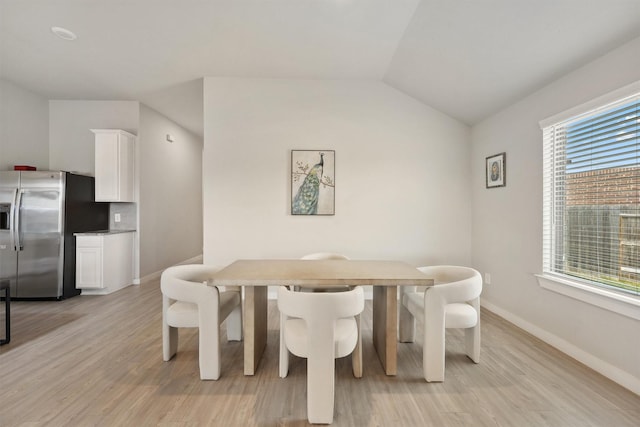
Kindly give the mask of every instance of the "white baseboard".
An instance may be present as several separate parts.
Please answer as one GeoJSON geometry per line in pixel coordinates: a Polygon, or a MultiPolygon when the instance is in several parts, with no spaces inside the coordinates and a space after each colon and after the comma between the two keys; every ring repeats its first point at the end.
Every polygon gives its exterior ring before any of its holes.
{"type": "Polygon", "coordinates": [[[201,254],[191,258],[175,264],[175,265],[192,264],[202,264],[203,262],[203,254],[201,254]]]}
{"type": "Polygon", "coordinates": [[[620,385],[637,394],[640,395],[640,380],[629,373],[622,370],[596,357],[580,348],[553,334],[521,318],[516,315],[493,304],[482,299],[481,306],[494,313],[552,346],[620,385]]]}
{"type": "MultiPolygon", "coordinates": [[[[141,284],[149,282],[155,280],[159,279],[164,269],[162,269],[138,279],[134,279],[134,284],[141,284]]],[[[197,256],[180,262],[173,265],[194,264],[201,264],[203,261],[203,255],[201,254],[197,256]]]]}
{"type": "Polygon", "coordinates": [[[115,288],[111,287],[96,289],[82,289],[81,294],[82,295],[107,295],[116,292],[129,286],[131,286],[134,284],[129,284],[131,285],[127,285],[115,288]]]}

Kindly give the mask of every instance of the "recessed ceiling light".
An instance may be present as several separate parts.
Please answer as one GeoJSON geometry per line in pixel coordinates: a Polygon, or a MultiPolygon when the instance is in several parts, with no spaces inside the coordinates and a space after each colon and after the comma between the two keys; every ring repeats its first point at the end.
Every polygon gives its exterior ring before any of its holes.
{"type": "Polygon", "coordinates": [[[52,27],[51,26],[51,31],[57,36],[62,39],[71,41],[77,39],[77,38],[76,34],[69,30],[65,28],[59,27],[54,27],[56,26],[52,27]]]}

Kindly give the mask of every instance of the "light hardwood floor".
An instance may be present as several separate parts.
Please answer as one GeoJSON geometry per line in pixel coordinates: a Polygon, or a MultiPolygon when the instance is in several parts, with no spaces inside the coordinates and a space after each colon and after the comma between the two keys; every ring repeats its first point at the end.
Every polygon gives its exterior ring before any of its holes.
{"type": "MultiPolygon", "coordinates": [[[[178,356],[169,362],[163,362],[161,356],[161,298],[159,283],[155,281],[138,287],[132,286],[107,296],[82,296],[59,302],[12,302],[12,342],[0,348],[0,426],[202,426],[306,426],[306,364],[304,359],[292,357],[289,377],[285,379],[278,378],[278,320],[275,302],[269,301],[268,345],[255,377],[243,376],[243,343],[223,343],[222,377],[217,381],[200,381],[198,374],[197,330],[181,330],[178,356]]],[[[371,306],[369,301],[363,316],[364,377],[353,379],[349,357],[336,362],[335,426],[640,426],[640,397],[610,381],[488,311],[482,311],[482,343],[481,364],[475,365],[462,354],[462,333],[448,331],[445,383],[429,384],[423,380],[421,369],[422,348],[419,344],[399,344],[397,377],[385,377],[373,348],[371,333],[371,306]]]]}

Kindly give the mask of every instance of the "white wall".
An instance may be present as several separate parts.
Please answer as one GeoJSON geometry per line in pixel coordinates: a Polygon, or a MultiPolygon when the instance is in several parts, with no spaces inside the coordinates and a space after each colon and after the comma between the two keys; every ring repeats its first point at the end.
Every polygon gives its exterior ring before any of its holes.
{"type": "Polygon", "coordinates": [[[49,170],[49,136],[48,132],[49,116],[48,100],[34,93],[0,78],[0,170],[13,170],[13,165],[29,165],[34,166],[41,170],[49,170]]]}
{"type": "Polygon", "coordinates": [[[539,121],[640,79],[640,39],[636,39],[603,57],[572,73],[473,127],[472,132],[473,264],[480,270],[491,274],[492,283],[484,287],[482,299],[492,309],[594,368],[640,393],[640,322],[614,313],[540,288],[534,275],[542,270],[542,137],[539,121]],[[504,151],[507,153],[507,184],[505,188],[485,189],[485,157],[504,151]]]}
{"type": "Polygon", "coordinates": [[[90,129],[121,129],[136,134],[138,133],[139,113],[139,103],[135,101],[103,101],[53,100],[49,103],[49,142],[49,161],[51,169],[58,170],[72,171],[93,176],[95,171],[94,162],[94,135],[90,129]]]}
{"type": "Polygon", "coordinates": [[[139,143],[138,151],[139,165],[140,265],[141,277],[156,273],[171,265],[202,255],[202,139],[191,133],[151,108],[141,105],[140,112],[139,143]],[[174,142],[170,143],[166,139],[167,134],[174,136],[174,142]]]}
{"type": "Polygon", "coordinates": [[[203,161],[204,221],[204,263],[223,265],[239,258],[297,258],[307,253],[321,251],[341,252],[355,259],[382,259],[403,260],[416,265],[445,262],[466,264],[470,262],[470,194],[469,131],[468,127],[416,101],[380,82],[205,78],[204,97],[205,136],[203,161]],[[335,150],[335,216],[291,216],[290,211],[290,158],[292,149],[335,150]]]}

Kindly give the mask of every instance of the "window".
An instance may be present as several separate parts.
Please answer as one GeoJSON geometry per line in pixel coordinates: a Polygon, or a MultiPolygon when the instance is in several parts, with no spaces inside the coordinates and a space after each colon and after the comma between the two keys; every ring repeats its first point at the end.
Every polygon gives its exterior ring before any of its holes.
{"type": "Polygon", "coordinates": [[[552,119],[542,122],[544,150],[544,200],[543,273],[630,295],[640,296],[640,92],[636,83],[631,86],[635,91],[612,102],[601,103],[597,108],[593,105],[587,110],[564,113],[562,119],[552,119]]]}

